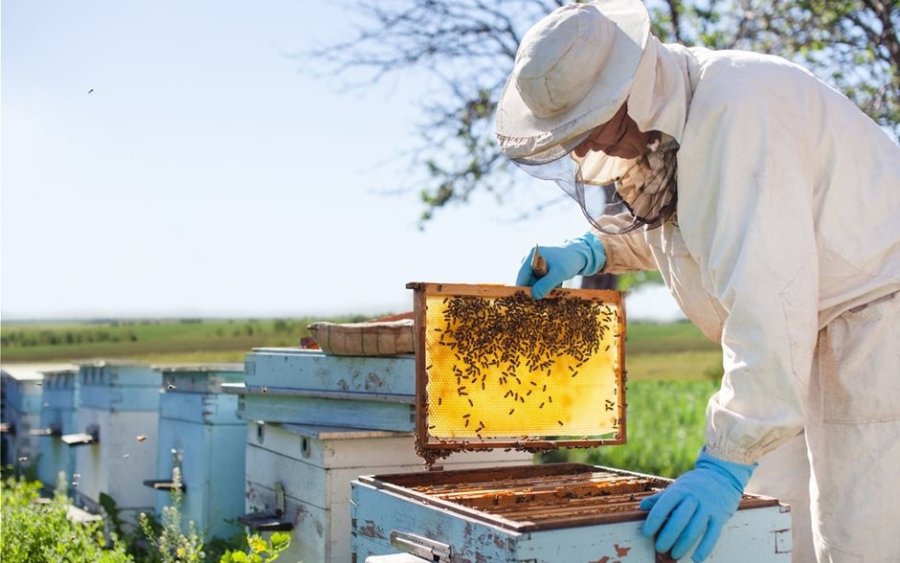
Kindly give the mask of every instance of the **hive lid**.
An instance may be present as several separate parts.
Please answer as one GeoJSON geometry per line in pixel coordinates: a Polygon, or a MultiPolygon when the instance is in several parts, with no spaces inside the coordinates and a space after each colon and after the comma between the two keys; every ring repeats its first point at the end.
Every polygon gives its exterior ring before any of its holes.
{"type": "Polygon", "coordinates": [[[538,302],[531,297],[527,288],[510,286],[426,283],[409,283],[406,287],[413,289],[416,320],[416,448],[428,464],[455,451],[509,448],[537,451],[566,447],[589,447],[625,443],[625,380],[624,357],[625,315],[621,292],[603,290],[557,289],[538,302]]]}

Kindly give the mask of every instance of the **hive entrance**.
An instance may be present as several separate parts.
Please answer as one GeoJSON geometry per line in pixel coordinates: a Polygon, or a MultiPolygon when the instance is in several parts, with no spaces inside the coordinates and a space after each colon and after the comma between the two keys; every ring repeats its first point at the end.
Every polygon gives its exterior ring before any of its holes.
{"type": "Polygon", "coordinates": [[[416,291],[417,355],[417,445],[427,460],[456,450],[512,447],[535,450],[569,446],[589,446],[624,442],[624,314],[620,293],[612,291],[556,290],[543,300],[534,301],[525,289],[517,287],[443,284],[409,284],[416,291]]]}

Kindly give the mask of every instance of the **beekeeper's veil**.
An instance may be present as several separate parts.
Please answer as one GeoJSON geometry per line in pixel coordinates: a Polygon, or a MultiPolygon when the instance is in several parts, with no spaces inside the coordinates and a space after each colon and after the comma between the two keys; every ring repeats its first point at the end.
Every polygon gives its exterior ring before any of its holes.
{"type": "Polygon", "coordinates": [[[644,225],[657,226],[674,212],[676,202],[675,179],[675,153],[684,125],[688,95],[686,69],[650,32],[649,14],[640,0],[599,0],[586,4],[567,4],[548,15],[529,30],[520,44],[515,65],[498,102],[496,133],[502,152],[533,176],[555,181],[580,204],[590,222],[599,230],[610,233],[625,232],[644,225]],[[580,159],[570,152],[589,136],[594,129],[610,120],[626,102],[628,115],[644,133],[653,131],[649,155],[635,159],[624,159],[593,151],[580,159]],[[605,190],[614,196],[607,199],[605,190]]]}

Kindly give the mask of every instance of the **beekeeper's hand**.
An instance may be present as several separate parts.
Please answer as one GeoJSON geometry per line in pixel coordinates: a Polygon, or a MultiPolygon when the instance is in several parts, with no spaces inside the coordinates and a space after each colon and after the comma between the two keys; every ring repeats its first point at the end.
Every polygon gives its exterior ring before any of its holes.
{"type": "Polygon", "coordinates": [[[584,235],[575,239],[568,241],[561,246],[539,246],[538,251],[547,264],[548,270],[546,275],[539,277],[533,272],[531,263],[534,250],[531,251],[522,263],[517,277],[516,286],[532,286],[532,296],[536,299],[541,299],[554,288],[560,285],[565,281],[579,275],[591,275],[601,270],[606,260],[604,247],[594,233],[589,232],[584,235]]]}
{"type": "Polygon", "coordinates": [[[745,486],[756,466],[728,462],[708,455],[704,449],[700,453],[694,469],[684,474],[664,490],[640,502],[640,509],[650,511],[642,530],[644,537],[656,536],[655,549],[662,554],[670,551],[670,558],[677,559],[682,558],[696,542],[700,541],[692,557],[693,561],[700,562],[707,558],[715,545],[725,524],[736,510],[745,486]]]}

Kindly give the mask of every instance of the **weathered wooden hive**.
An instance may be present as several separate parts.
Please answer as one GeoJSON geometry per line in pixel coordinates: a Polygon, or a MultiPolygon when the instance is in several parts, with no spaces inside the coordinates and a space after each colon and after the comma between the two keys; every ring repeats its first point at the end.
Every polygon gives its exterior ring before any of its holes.
{"type": "Polygon", "coordinates": [[[380,357],[368,356],[335,356],[318,351],[295,348],[257,348],[245,358],[245,385],[239,389],[241,395],[241,412],[244,419],[341,427],[408,432],[414,430],[415,412],[415,369],[413,355],[380,357]]]}
{"type": "Polygon", "coordinates": [[[59,474],[62,473],[66,483],[67,492],[71,492],[71,486],[75,469],[75,451],[62,441],[62,436],[77,433],[77,414],[79,403],[78,369],[73,366],[59,369],[43,370],[42,405],[39,428],[32,429],[32,433],[39,436],[38,477],[47,490],[55,490],[59,482],[59,474]]]}
{"type": "MultiPolygon", "coordinates": [[[[245,385],[225,386],[232,392],[241,394],[242,415],[248,422],[246,445],[246,514],[241,521],[256,531],[285,530],[292,534],[291,549],[281,557],[288,561],[344,562],[350,561],[350,482],[362,474],[390,472],[422,472],[425,468],[414,447],[415,357],[411,355],[387,357],[363,356],[334,356],[318,351],[284,348],[261,348],[247,355],[245,385]]],[[[445,467],[491,467],[531,462],[531,453],[500,451],[481,456],[468,452],[455,454],[443,462],[445,467]]]]}
{"type": "Polygon", "coordinates": [[[244,513],[244,478],[246,422],[237,415],[237,395],[223,393],[222,384],[243,381],[243,364],[206,364],[155,368],[161,374],[163,392],[159,400],[159,415],[157,457],[155,478],[144,480],[145,485],[157,491],[155,502],[156,514],[161,516],[163,507],[170,505],[175,467],[179,470],[183,496],[181,508],[184,522],[192,521],[207,540],[214,537],[228,539],[242,530],[236,519],[244,513]]]}
{"type": "MultiPolygon", "coordinates": [[[[542,301],[533,301],[524,288],[410,283],[415,292],[417,340],[416,436],[419,453],[429,462],[461,449],[488,453],[498,448],[537,450],[625,443],[624,308],[620,292],[558,289],[542,301]]],[[[639,500],[664,488],[670,482],[662,478],[582,464],[549,464],[472,470],[442,470],[425,473],[381,474],[360,477],[352,483],[352,550],[350,560],[356,563],[468,562],[473,561],[572,563],[666,561],[639,532],[646,513],[638,509],[639,500]]],[[[746,496],[737,514],[729,521],[710,561],[790,561],[790,513],[774,499],[746,496]]]]}
{"type": "Polygon", "coordinates": [[[0,423],[2,462],[4,466],[11,465],[19,470],[26,470],[36,465],[39,444],[37,436],[30,431],[39,427],[42,402],[42,374],[40,370],[51,366],[24,364],[6,364],[0,371],[0,390],[2,390],[2,419],[0,423]]]}
{"type": "Polygon", "coordinates": [[[161,374],[145,364],[125,361],[92,361],[79,363],[78,379],[80,403],[76,420],[76,432],[62,436],[63,442],[76,449],[75,473],[72,480],[76,493],[74,503],[96,514],[101,508],[101,495],[108,495],[115,502],[120,517],[127,524],[133,524],[139,512],[153,512],[155,504],[155,492],[141,485],[143,481],[154,478],[156,473],[158,416],[161,382],[161,374]]]}

